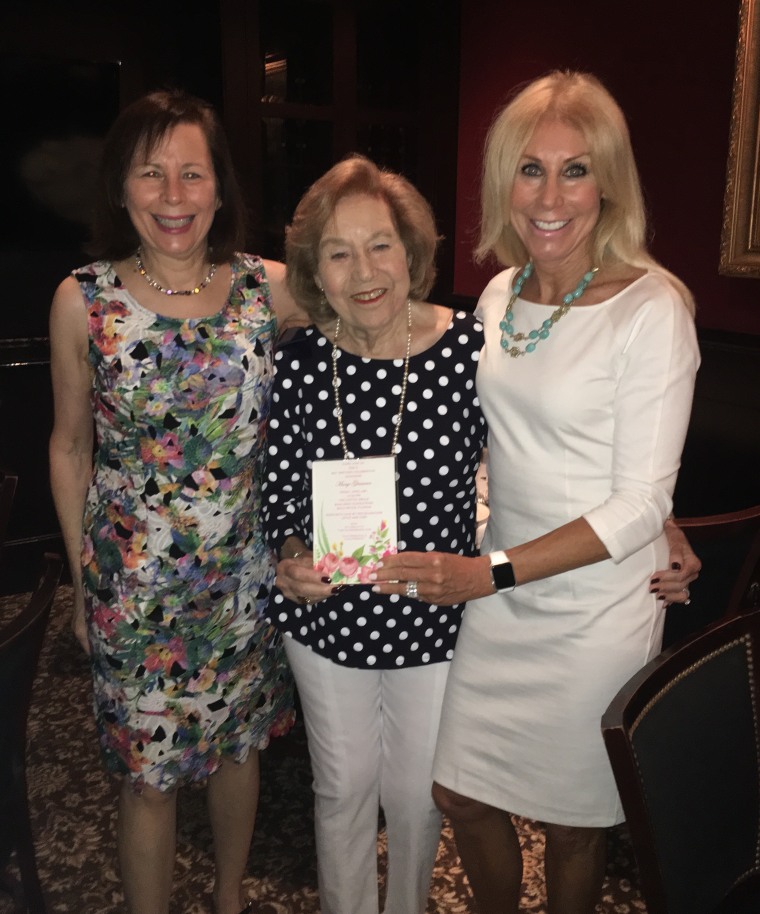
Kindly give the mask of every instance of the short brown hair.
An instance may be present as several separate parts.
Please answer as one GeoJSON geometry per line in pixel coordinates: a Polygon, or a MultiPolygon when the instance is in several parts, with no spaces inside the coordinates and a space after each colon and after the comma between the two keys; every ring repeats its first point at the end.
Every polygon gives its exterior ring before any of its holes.
{"type": "Polygon", "coordinates": [[[228,261],[245,246],[245,208],[233,166],[226,137],[220,120],[211,104],[181,90],[171,89],[151,92],[124,108],[111,127],[105,140],[101,161],[92,230],[92,239],[86,250],[94,257],[114,260],[124,259],[137,249],[140,239],[123,204],[125,182],[135,155],[142,151],[148,154],[160,144],[168,132],[180,124],[197,124],[202,130],[207,141],[216,179],[217,193],[220,203],[208,236],[209,246],[218,262],[228,261]]]}
{"type": "Polygon", "coordinates": [[[422,300],[430,293],[436,274],[434,259],[439,239],[431,207],[415,187],[403,176],[380,168],[365,156],[353,154],[335,165],[308,188],[297,206],[291,223],[286,230],[285,248],[287,268],[287,284],[293,296],[314,321],[328,321],[336,314],[325,300],[315,278],[318,269],[319,247],[326,225],[332,216],[338,203],[345,197],[356,194],[364,194],[384,200],[389,207],[395,226],[406,252],[410,276],[410,296],[422,300]]]}

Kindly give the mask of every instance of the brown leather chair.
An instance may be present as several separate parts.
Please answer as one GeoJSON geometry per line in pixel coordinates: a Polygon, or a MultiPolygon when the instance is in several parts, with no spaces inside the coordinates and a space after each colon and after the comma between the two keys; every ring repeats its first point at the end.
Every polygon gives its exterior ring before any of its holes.
{"type": "Polygon", "coordinates": [[[47,914],[45,899],[39,881],[28,801],[26,771],[27,724],[33,686],[43,641],[63,566],[61,556],[45,553],[38,585],[23,609],[0,630],[0,779],[0,872],[15,851],[26,908],[30,914],[47,914]]]}
{"type": "Polygon", "coordinates": [[[667,648],[683,638],[694,634],[719,618],[760,608],[760,505],[729,513],[695,517],[676,518],[702,563],[702,570],[698,579],[690,587],[691,605],[673,604],[666,612],[663,648],[667,648]]]}
{"type": "Polygon", "coordinates": [[[760,901],[760,610],[721,620],[662,653],[631,678],[612,701],[602,718],[602,733],[623,804],[648,914],[758,914],[760,901]]]}

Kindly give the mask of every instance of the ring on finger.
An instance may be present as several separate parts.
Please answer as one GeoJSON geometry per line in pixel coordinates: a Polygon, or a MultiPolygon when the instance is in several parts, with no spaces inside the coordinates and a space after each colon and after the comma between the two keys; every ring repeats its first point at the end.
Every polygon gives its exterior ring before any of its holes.
{"type": "Polygon", "coordinates": [[[418,599],[418,581],[408,581],[406,585],[406,596],[413,599],[418,599]]]}

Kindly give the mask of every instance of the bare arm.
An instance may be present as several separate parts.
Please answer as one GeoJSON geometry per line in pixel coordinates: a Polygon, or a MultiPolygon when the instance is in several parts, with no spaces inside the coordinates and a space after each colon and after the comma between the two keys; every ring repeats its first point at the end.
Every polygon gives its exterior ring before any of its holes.
{"type": "Polygon", "coordinates": [[[272,303],[280,332],[291,326],[305,325],[310,322],[306,314],[293,298],[286,284],[286,269],[284,264],[278,261],[264,260],[264,264],[272,298],[272,303]]]}
{"type": "MultiPolygon", "coordinates": [[[[419,581],[418,591],[425,600],[445,605],[471,600],[493,593],[488,556],[470,558],[442,553],[400,553],[385,559],[377,577],[382,593],[403,593],[408,580],[419,581]],[[384,583],[398,579],[400,584],[384,583]]],[[[584,518],[579,518],[532,541],[509,548],[508,552],[518,585],[598,562],[609,558],[609,553],[584,518]]],[[[686,601],[688,593],[685,589],[698,575],[701,565],[683,532],[673,521],[669,520],[664,525],[670,549],[671,568],[654,573],[651,592],[658,592],[666,604],[686,601]]]]}
{"type": "MultiPolygon", "coordinates": [[[[643,309],[622,350],[621,375],[616,385],[614,409],[615,420],[612,441],[612,482],[609,497],[579,517],[535,539],[519,545],[505,543],[518,585],[608,559],[619,562],[656,538],[672,505],[671,497],[689,417],[698,353],[692,319],[670,291],[656,295],[657,305],[643,309]],[[650,424],[642,426],[641,416],[651,416],[650,424]]],[[[377,577],[380,592],[403,592],[406,581],[416,581],[421,599],[445,604],[470,600],[493,593],[488,557],[469,558],[431,554],[401,555],[387,559],[377,577]],[[403,583],[390,584],[395,579],[403,583]]]]}
{"type": "MultiPolygon", "coordinates": [[[[449,605],[482,597],[494,593],[488,556],[466,557],[443,553],[402,553],[386,558],[377,574],[376,590],[385,593],[405,593],[406,581],[417,581],[420,598],[428,602],[449,605]],[[402,583],[388,583],[395,580],[402,583]]],[[[508,552],[518,585],[561,573],[609,558],[609,553],[585,519],[578,518],[534,540],[509,548],[508,552]]]]}
{"type": "Polygon", "coordinates": [[[82,523],[86,496],[92,470],[93,420],[91,402],[91,373],[87,358],[88,339],[85,304],[76,280],[70,277],[62,282],[55,294],[50,315],[51,368],[55,415],[49,450],[52,493],[69,562],[74,589],[74,614],[71,625],[80,644],[89,653],[85,624],[81,568],[82,523]]]}

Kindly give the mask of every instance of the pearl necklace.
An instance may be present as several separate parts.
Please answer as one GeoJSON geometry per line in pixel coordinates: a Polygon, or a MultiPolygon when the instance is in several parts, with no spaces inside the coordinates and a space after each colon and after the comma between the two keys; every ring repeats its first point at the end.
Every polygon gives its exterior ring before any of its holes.
{"type": "Polygon", "coordinates": [[[217,268],[215,263],[211,263],[208,274],[198,285],[189,290],[177,290],[165,288],[152,278],[145,269],[141,257],[141,248],[135,253],[135,262],[137,271],[151,287],[166,295],[175,295],[186,296],[198,294],[209,285],[215,273],[217,268]]]}
{"type": "MultiPolygon", "coordinates": [[[[334,392],[335,409],[344,459],[356,459],[354,454],[348,448],[343,421],[339,390],[340,382],[337,371],[337,360],[339,356],[339,351],[337,344],[341,323],[340,316],[336,322],[332,350],[332,384],[334,392]]],[[[390,455],[395,455],[403,414],[407,389],[412,336],[412,314],[411,299],[407,299],[407,340],[399,407],[395,422],[395,426],[390,455]]]]}
{"type": "Polygon", "coordinates": [[[501,332],[501,348],[512,357],[518,357],[534,351],[538,342],[543,339],[547,339],[552,328],[569,310],[573,303],[580,298],[598,271],[599,267],[593,267],[583,275],[575,290],[563,296],[562,305],[554,311],[548,319],[544,320],[539,328],[531,330],[527,333],[515,332],[512,322],[513,317],[512,308],[520,293],[525,282],[533,272],[533,264],[531,260],[525,266],[515,280],[513,289],[506,308],[504,316],[499,325],[501,332]],[[524,340],[528,341],[523,350],[515,345],[511,345],[511,341],[518,343],[524,340]]]}

